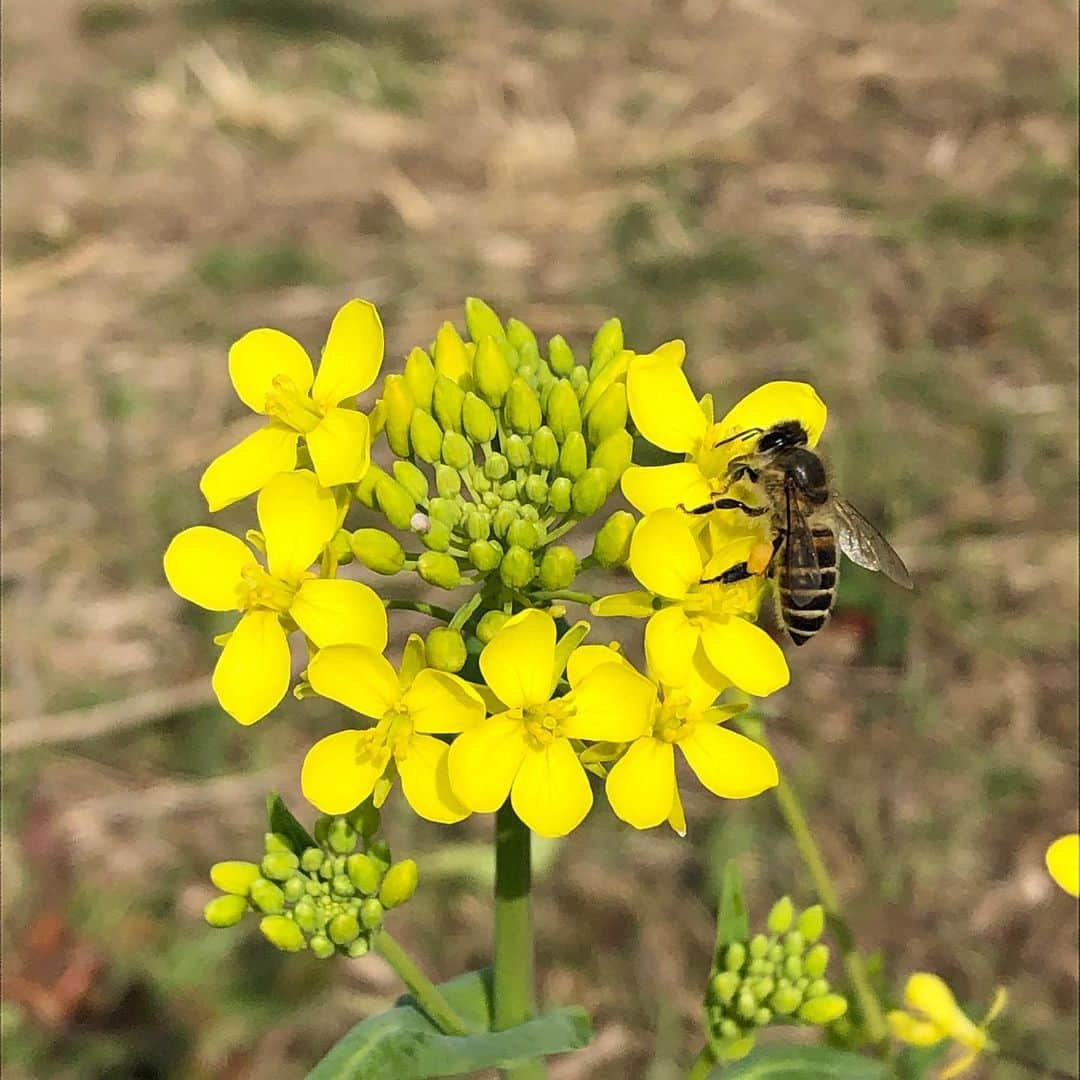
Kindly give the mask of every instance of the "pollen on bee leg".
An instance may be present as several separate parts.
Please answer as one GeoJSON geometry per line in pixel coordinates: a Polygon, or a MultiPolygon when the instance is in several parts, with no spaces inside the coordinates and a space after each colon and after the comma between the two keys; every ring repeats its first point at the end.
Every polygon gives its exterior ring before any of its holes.
{"type": "Polygon", "coordinates": [[[773,552],[773,547],[770,543],[761,542],[752,549],[746,561],[747,568],[751,574],[759,575],[765,572],[772,558],[773,552]]]}

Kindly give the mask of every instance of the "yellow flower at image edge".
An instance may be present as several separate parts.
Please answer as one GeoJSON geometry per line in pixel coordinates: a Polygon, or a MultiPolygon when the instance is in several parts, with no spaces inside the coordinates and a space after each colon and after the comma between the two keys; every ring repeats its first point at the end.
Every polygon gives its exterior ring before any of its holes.
{"type": "Polygon", "coordinates": [[[335,314],[316,375],[306,351],[295,339],[279,330],[264,328],[248,332],[231,347],[228,361],[230,378],[239,398],[252,410],[267,417],[268,423],[214,460],[205,471],[199,485],[213,512],[262,488],[273,475],[296,468],[298,439],[303,435],[316,474],[324,487],[358,482],[370,466],[371,437],[368,416],[341,404],[372,386],[381,368],[384,346],[383,329],[374,305],[359,299],[349,301],[335,314]]]}
{"type": "Polygon", "coordinates": [[[382,803],[376,788],[391,764],[401,778],[403,793],[415,812],[428,820],[452,824],[469,814],[451,790],[447,765],[448,744],[433,736],[463,732],[484,718],[484,705],[478,693],[456,675],[432,669],[422,669],[424,645],[415,635],[407,643],[400,675],[378,651],[360,646],[342,645],[321,649],[310,663],[306,676],[315,692],[378,721],[374,728],[344,730],[321,739],[306,755],[302,770],[302,788],[306,799],[326,814],[345,814],[376,791],[376,805],[382,803]]]}
{"type": "Polygon", "coordinates": [[[589,780],[570,740],[584,739],[619,743],[633,741],[649,727],[656,690],[648,680],[623,663],[600,663],[579,677],[566,697],[551,698],[563,671],[556,657],[556,626],[549,614],[533,609],[510,617],[481,652],[480,665],[486,684],[505,708],[458,736],[449,751],[450,784],[461,802],[475,812],[495,812],[509,797],[516,814],[535,832],[548,838],[567,834],[585,819],[593,800],[589,780]]]}
{"type": "Polygon", "coordinates": [[[384,604],[372,589],[358,581],[318,579],[309,569],[337,529],[338,509],[332,493],[323,488],[309,470],[279,473],[259,492],[257,514],[266,549],[267,567],[262,566],[250,548],[235,536],[208,526],[191,527],[174,538],[163,557],[167,582],[178,595],[208,610],[222,612],[236,610],[242,613],[236,628],[228,635],[211,682],[222,708],[241,724],[253,724],[272,710],[287,692],[292,671],[287,634],[298,627],[317,647],[356,642],[381,651],[386,646],[388,629],[384,604]]]}
{"type": "Polygon", "coordinates": [[[1072,833],[1060,837],[1049,846],[1045,856],[1047,868],[1054,881],[1064,890],[1075,897],[1080,897],[1080,834],[1072,833]]]}
{"type": "Polygon", "coordinates": [[[893,1010],[888,1015],[889,1028],[894,1038],[914,1046],[930,1046],[949,1038],[962,1048],[962,1054],[940,1073],[941,1080],[949,1080],[970,1068],[979,1053],[994,1048],[986,1029],[1005,1007],[1007,996],[1003,989],[999,989],[982,1023],[977,1025],[960,1009],[950,988],[939,976],[924,971],[912,974],[905,987],[904,999],[907,1010],[893,1010]]]}

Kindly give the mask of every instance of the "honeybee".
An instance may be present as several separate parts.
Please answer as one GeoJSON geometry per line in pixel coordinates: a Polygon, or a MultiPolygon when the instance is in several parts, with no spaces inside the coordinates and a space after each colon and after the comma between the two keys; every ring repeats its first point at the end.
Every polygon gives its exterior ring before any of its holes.
{"type": "Polygon", "coordinates": [[[826,469],[820,457],[808,448],[808,434],[800,422],[789,419],[767,429],[752,428],[725,439],[717,445],[759,437],[752,451],[730,459],[724,488],[702,507],[682,508],[693,514],[706,514],[718,510],[738,510],[752,517],[770,515],[773,550],[731,567],[702,583],[734,583],[760,573],[777,579],[777,615],[796,647],[804,644],[825,624],[834,604],[838,578],[838,546],[851,561],[864,568],[879,571],[904,588],[914,588],[908,569],[886,539],[850,504],[830,489],[826,469]],[[756,484],[767,504],[755,507],[725,494],[740,479],[756,484]]]}

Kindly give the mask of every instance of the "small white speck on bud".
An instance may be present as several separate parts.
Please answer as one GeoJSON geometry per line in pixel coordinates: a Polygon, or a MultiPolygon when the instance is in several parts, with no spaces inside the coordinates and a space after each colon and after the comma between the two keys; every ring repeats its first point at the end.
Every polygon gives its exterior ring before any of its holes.
{"type": "Polygon", "coordinates": [[[418,511],[411,516],[410,523],[411,529],[418,533],[423,534],[427,533],[431,527],[431,521],[427,515],[418,511]]]}

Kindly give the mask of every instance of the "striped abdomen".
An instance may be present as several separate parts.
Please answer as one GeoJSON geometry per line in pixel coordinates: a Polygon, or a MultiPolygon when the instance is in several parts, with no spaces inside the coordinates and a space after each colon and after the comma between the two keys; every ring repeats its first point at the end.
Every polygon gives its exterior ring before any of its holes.
{"type": "Polygon", "coordinates": [[[793,550],[789,561],[786,551],[778,566],[778,603],[781,620],[795,646],[805,644],[826,622],[834,601],[837,582],[837,546],[835,534],[828,526],[815,523],[810,530],[821,582],[806,581],[813,568],[804,571],[797,563],[797,552],[793,550]]]}

